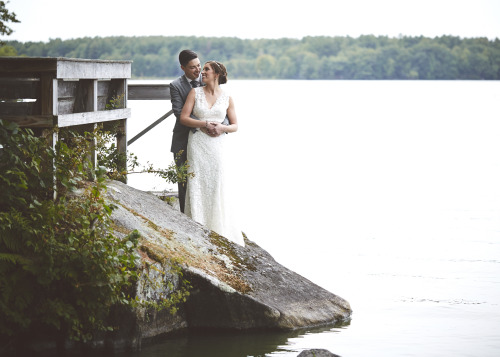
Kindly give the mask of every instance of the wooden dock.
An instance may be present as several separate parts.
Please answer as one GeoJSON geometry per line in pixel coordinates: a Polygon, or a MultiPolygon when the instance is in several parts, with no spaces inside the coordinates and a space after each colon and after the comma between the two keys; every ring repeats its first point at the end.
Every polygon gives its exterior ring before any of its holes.
{"type": "MultiPolygon", "coordinates": [[[[174,112],[170,110],[134,137],[127,141],[127,119],[131,117],[131,109],[126,107],[128,100],[170,100],[169,84],[128,84],[131,74],[132,61],[119,61],[40,57],[0,57],[0,118],[15,122],[21,127],[25,127],[40,131],[44,129],[81,126],[90,132],[97,123],[114,122],[118,123],[117,146],[119,152],[126,153],[128,146],[151,130],[174,112]],[[106,108],[111,101],[120,97],[119,107],[106,108]]],[[[53,133],[53,143],[57,142],[57,134],[53,133]]],[[[95,154],[91,156],[95,164],[95,154]]]]}
{"type": "MultiPolygon", "coordinates": [[[[131,76],[131,67],[132,61],[117,61],[95,60],[63,58],[5,57],[0,57],[0,118],[15,122],[21,127],[40,129],[59,127],[89,126],[87,130],[91,131],[96,124],[113,121],[118,124],[117,145],[119,152],[127,153],[127,136],[126,125],[127,119],[131,117],[131,109],[127,107],[128,90],[127,81],[131,76]],[[119,106],[108,110],[107,104],[117,98],[122,98],[119,106]]],[[[54,130],[53,137],[53,143],[57,142],[57,135],[54,130]]],[[[90,157],[95,159],[95,154],[90,153],[90,157]]]]}

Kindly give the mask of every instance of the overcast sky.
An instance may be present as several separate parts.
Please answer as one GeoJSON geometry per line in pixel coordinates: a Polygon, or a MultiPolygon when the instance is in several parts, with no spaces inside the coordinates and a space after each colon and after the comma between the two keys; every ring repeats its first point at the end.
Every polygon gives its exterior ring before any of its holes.
{"type": "Polygon", "coordinates": [[[44,41],[57,38],[66,39],[83,37],[130,36],[196,36],[254,38],[301,38],[305,36],[346,36],[357,37],[364,34],[383,35],[395,38],[400,35],[432,37],[446,35],[465,37],[486,37],[490,39],[500,38],[500,0],[306,0],[302,1],[284,0],[252,0],[247,2],[236,0],[185,0],[181,1],[163,0],[86,0],[82,1],[62,0],[10,0],[6,8],[15,13],[22,23],[9,25],[15,32],[3,40],[44,41]]]}

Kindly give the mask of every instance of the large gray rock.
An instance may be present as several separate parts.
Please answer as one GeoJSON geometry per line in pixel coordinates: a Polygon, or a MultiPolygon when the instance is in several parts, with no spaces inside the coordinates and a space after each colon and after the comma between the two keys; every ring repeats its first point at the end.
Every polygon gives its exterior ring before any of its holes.
{"type": "Polygon", "coordinates": [[[191,293],[187,301],[175,315],[150,309],[139,310],[126,318],[130,336],[125,332],[120,336],[115,336],[115,344],[130,344],[122,347],[137,348],[143,340],[186,328],[255,329],[275,329],[286,330],[344,322],[350,320],[351,310],[348,302],[279,264],[265,251],[246,237],[244,247],[233,243],[202,226],[150,193],[140,191],[119,182],[113,181],[108,183],[107,198],[117,206],[112,215],[115,225],[115,233],[125,235],[136,229],[141,235],[141,256],[143,275],[137,286],[137,295],[147,301],[157,301],[179,287],[180,281],[176,275],[170,272],[170,258],[180,261],[184,276],[192,285],[191,293]],[[167,281],[173,281],[173,286],[167,287],[167,281]],[[131,328],[130,320],[136,321],[131,328]]]}
{"type": "Polygon", "coordinates": [[[300,353],[297,357],[341,357],[335,354],[334,354],[327,350],[323,349],[311,349],[309,350],[305,350],[300,353]]]}

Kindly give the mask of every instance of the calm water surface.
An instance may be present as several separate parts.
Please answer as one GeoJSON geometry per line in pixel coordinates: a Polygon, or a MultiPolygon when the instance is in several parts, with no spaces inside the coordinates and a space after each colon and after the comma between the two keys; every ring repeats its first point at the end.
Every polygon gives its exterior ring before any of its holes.
{"type": "MultiPolygon", "coordinates": [[[[295,356],[303,349],[324,348],[342,356],[498,356],[500,349],[500,119],[499,110],[500,82],[476,81],[230,81],[227,85],[235,101],[240,130],[230,135],[241,219],[247,236],[272,254],[277,261],[350,302],[354,312],[349,326],[285,333],[191,334],[146,347],[134,356],[146,357],[211,356],[295,356]]],[[[165,166],[171,163],[170,142],[173,121],[172,117],[128,148],[142,160],[165,166]]],[[[129,101],[133,116],[129,123],[129,138],[171,109],[167,101],[129,101]]],[[[152,176],[130,176],[130,185],[145,190],[171,188],[152,176]]]]}

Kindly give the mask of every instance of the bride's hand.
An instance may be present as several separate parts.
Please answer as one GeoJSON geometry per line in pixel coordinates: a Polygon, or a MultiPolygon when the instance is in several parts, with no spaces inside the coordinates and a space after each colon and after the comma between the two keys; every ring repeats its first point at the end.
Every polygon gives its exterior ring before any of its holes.
{"type": "Polygon", "coordinates": [[[220,135],[218,128],[219,123],[215,122],[208,122],[206,128],[206,133],[212,137],[216,137],[220,135]]]}
{"type": "Polygon", "coordinates": [[[212,137],[218,136],[215,129],[214,122],[207,122],[205,127],[201,127],[200,130],[206,134],[212,137]]]}
{"type": "Polygon", "coordinates": [[[214,136],[218,136],[224,133],[225,132],[224,129],[225,126],[223,124],[216,122],[215,121],[213,128],[213,130],[214,136]]]}

